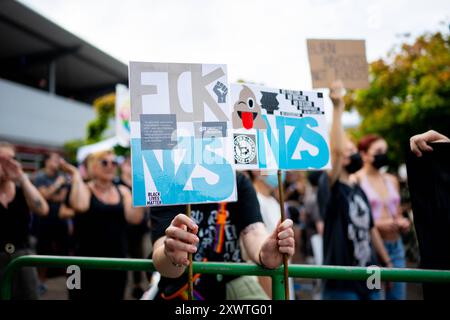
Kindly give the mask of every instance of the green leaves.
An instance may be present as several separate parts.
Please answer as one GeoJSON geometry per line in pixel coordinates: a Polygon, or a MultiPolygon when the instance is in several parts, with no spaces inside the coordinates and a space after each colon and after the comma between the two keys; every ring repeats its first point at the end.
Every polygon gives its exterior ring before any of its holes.
{"type": "MultiPolygon", "coordinates": [[[[93,120],[87,124],[87,135],[85,139],[69,141],[64,146],[67,156],[70,161],[74,163],[76,162],[76,155],[78,148],[84,145],[91,144],[98,142],[105,138],[103,135],[108,128],[110,120],[114,119],[115,115],[115,93],[111,93],[98,98],[94,101],[93,105],[96,112],[97,117],[93,120]]],[[[124,155],[128,152],[126,150],[118,149],[120,155],[124,155]]]]}
{"type": "Polygon", "coordinates": [[[450,38],[448,34],[444,35],[438,32],[434,34],[425,34],[417,38],[413,44],[402,44],[395,49],[391,50],[386,59],[381,59],[370,63],[370,88],[349,92],[345,99],[349,108],[355,108],[363,118],[360,126],[351,132],[355,138],[359,138],[368,133],[377,133],[385,137],[390,147],[391,160],[398,164],[402,163],[409,139],[413,135],[432,128],[445,134],[449,134],[450,126],[450,38]]]}

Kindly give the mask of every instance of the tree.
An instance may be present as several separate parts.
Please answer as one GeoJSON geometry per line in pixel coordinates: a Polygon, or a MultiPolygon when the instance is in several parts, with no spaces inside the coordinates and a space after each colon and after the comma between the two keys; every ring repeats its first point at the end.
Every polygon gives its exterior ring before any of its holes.
{"type": "MultiPolygon", "coordinates": [[[[110,93],[95,99],[93,105],[97,117],[87,124],[87,135],[85,139],[73,140],[68,142],[64,145],[65,151],[69,160],[74,163],[76,162],[76,155],[77,151],[81,146],[98,142],[105,138],[103,133],[108,129],[110,122],[115,116],[115,93],[110,93]]],[[[125,148],[118,145],[113,149],[117,155],[128,155],[130,152],[129,148],[125,148]]]]}
{"type": "Polygon", "coordinates": [[[416,38],[413,44],[402,44],[399,49],[391,51],[386,59],[382,59],[372,62],[369,67],[370,77],[370,88],[348,92],[346,99],[346,103],[349,108],[356,108],[363,119],[359,127],[350,132],[356,140],[368,133],[377,133],[386,139],[390,148],[389,156],[392,163],[397,164],[403,162],[409,139],[412,135],[433,129],[448,135],[450,128],[450,39],[449,35],[438,32],[433,34],[425,34],[416,38]]]}
{"type": "Polygon", "coordinates": [[[95,100],[93,104],[97,115],[97,117],[88,124],[87,131],[87,135],[86,142],[89,144],[97,142],[103,139],[103,135],[109,124],[109,120],[114,118],[115,114],[115,93],[111,93],[100,97],[95,100]]]}

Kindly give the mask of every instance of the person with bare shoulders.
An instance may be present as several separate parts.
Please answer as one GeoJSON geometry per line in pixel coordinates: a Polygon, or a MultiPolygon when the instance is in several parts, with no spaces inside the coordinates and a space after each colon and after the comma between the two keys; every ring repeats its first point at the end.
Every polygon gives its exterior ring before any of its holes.
{"type": "MultiPolygon", "coordinates": [[[[69,254],[70,243],[69,228],[69,222],[66,216],[73,216],[73,209],[65,204],[69,189],[69,183],[65,174],[60,171],[60,160],[61,156],[58,153],[52,152],[44,155],[42,163],[43,165],[42,169],[37,172],[32,182],[46,200],[49,206],[49,214],[44,217],[35,217],[36,236],[37,240],[36,251],[38,255],[50,255],[65,256],[69,254]]],[[[48,272],[48,268],[39,268],[38,270],[40,281],[39,290],[41,294],[45,293],[47,289],[46,281],[48,272]]]]}
{"type": "MultiPolygon", "coordinates": [[[[44,216],[48,215],[49,209],[47,202],[31,182],[27,175],[23,172],[21,164],[15,160],[15,150],[14,146],[6,142],[0,142],[0,283],[2,282],[5,269],[9,262],[18,257],[31,254],[29,239],[29,226],[32,212],[40,216],[44,216]]],[[[35,268],[25,267],[19,269],[13,278],[12,299],[29,300],[33,300],[38,299],[38,287],[37,272],[35,268]]]]}
{"type": "MultiPolygon", "coordinates": [[[[71,189],[69,199],[70,206],[75,210],[74,225],[75,252],[76,256],[125,258],[127,254],[126,229],[127,223],[138,224],[143,220],[143,208],[132,208],[131,192],[126,186],[113,184],[116,173],[117,165],[115,156],[112,151],[102,151],[90,155],[87,163],[89,175],[91,179],[88,183],[84,183],[78,169],[61,159],[61,168],[71,175],[71,189]]],[[[127,277],[127,273],[123,271],[82,270],[81,277],[81,289],[68,291],[71,299],[106,299],[119,300],[124,298],[127,277]]]]}
{"type": "MultiPolygon", "coordinates": [[[[371,134],[364,137],[359,141],[358,146],[364,164],[362,169],[356,173],[357,180],[369,199],[372,211],[374,222],[381,236],[393,266],[397,268],[406,268],[405,253],[401,234],[409,231],[411,225],[409,220],[401,215],[399,180],[394,175],[379,170],[388,164],[387,152],[388,148],[387,142],[380,136],[371,134]]],[[[406,299],[406,283],[395,282],[386,287],[385,298],[388,300],[402,300],[406,299]]]]}

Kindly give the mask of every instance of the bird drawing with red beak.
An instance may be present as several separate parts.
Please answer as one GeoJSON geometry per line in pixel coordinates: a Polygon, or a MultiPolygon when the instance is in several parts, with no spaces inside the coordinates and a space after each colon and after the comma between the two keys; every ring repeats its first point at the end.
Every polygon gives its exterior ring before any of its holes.
{"type": "Polygon", "coordinates": [[[251,89],[244,85],[243,84],[239,97],[238,101],[234,105],[234,109],[232,117],[233,127],[236,129],[244,128],[247,129],[267,129],[267,125],[262,117],[262,108],[258,103],[254,94],[251,89]]]}

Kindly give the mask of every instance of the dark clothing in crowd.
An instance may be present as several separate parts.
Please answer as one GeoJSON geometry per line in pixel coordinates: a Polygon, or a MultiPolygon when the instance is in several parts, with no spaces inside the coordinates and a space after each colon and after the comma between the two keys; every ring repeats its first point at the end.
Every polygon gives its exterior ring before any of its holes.
{"type": "Polygon", "coordinates": [[[9,203],[7,209],[0,203],[0,249],[3,253],[7,244],[12,244],[17,249],[27,249],[29,246],[28,238],[30,219],[30,212],[25,197],[21,188],[16,186],[16,194],[14,199],[9,203]]]}
{"type": "MultiPolygon", "coordinates": [[[[408,182],[411,196],[411,200],[414,217],[414,222],[419,244],[420,256],[420,267],[426,269],[435,269],[450,270],[450,264],[450,147],[450,143],[432,143],[433,151],[424,153],[420,158],[411,153],[407,158],[408,182]]],[[[450,284],[439,284],[423,283],[424,299],[449,299],[450,284]]]]}
{"type": "MultiPolygon", "coordinates": [[[[220,204],[207,204],[191,205],[192,219],[199,225],[198,236],[200,240],[197,251],[193,256],[193,261],[209,261],[232,262],[243,262],[239,240],[240,233],[249,225],[258,222],[263,222],[256,193],[249,178],[237,172],[237,183],[238,201],[226,204],[226,219],[224,224],[219,223],[218,215],[220,210],[220,204]]],[[[203,275],[194,275],[194,299],[199,300],[224,300],[226,296],[226,284],[237,277],[235,276],[201,274],[203,275]]],[[[151,209],[152,241],[154,242],[165,235],[165,231],[175,216],[185,212],[185,206],[172,206],[168,207],[156,207],[151,209]]],[[[159,291],[155,299],[181,299],[186,298],[187,291],[187,275],[185,274],[179,278],[173,279],[162,277],[159,283],[159,291]]]]}
{"type": "MultiPolygon", "coordinates": [[[[148,211],[145,211],[144,218],[140,224],[136,225],[128,224],[127,227],[128,256],[131,258],[142,259],[144,258],[144,248],[143,243],[144,237],[149,231],[148,223],[149,223],[148,211]]],[[[134,285],[139,285],[142,280],[142,272],[138,271],[134,271],[132,275],[134,285]]],[[[121,179],[119,177],[114,183],[118,185],[122,185],[126,187],[131,191],[131,187],[121,179]]]]}
{"type": "MultiPolygon", "coordinates": [[[[111,205],[101,202],[91,191],[91,198],[89,210],[84,213],[78,213],[75,217],[74,222],[75,256],[101,257],[125,258],[127,253],[127,223],[125,217],[123,198],[117,187],[120,197],[119,203],[111,205]]],[[[69,290],[70,299],[108,299],[119,300],[124,298],[124,293],[126,285],[127,275],[127,271],[95,270],[81,269],[81,290],[69,290]]]]}
{"type": "MultiPolygon", "coordinates": [[[[324,265],[351,266],[357,266],[364,267],[376,264],[376,257],[372,247],[370,231],[374,226],[370,206],[367,198],[363,191],[358,185],[350,186],[339,181],[339,180],[330,188],[328,175],[325,172],[320,178],[318,196],[320,210],[324,223],[323,245],[324,255],[323,259],[324,265]]],[[[350,292],[354,292],[362,299],[367,299],[373,290],[369,290],[365,281],[356,281],[326,280],[324,284],[324,290],[334,290],[350,292]]]]}
{"type": "MultiPolygon", "coordinates": [[[[25,197],[21,188],[16,186],[16,194],[14,199],[9,203],[7,209],[0,203],[0,282],[3,281],[3,272],[10,261],[20,256],[31,254],[29,247],[29,235],[30,213],[25,197]]],[[[13,278],[12,299],[26,300],[37,299],[37,273],[35,268],[25,267],[17,271],[13,278]]]]}
{"type": "MultiPolygon", "coordinates": [[[[36,250],[39,255],[69,255],[69,246],[70,242],[69,235],[69,229],[68,220],[62,219],[59,216],[59,212],[61,205],[65,202],[65,198],[62,202],[56,202],[47,200],[49,207],[49,214],[44,217],[39,217],[35,216],[36,222],[36,231],[37,243],[36,250]]],[[[60,175],[59,173],[52,177],[47,175],[43,170],[36,175],[34,182],[35,188],[48,187],[54,184],[56,180],[60,175]]],[[[55,194],[62,192],[68,192],[69,188],[68,185],[63,185],[55,194]]]]}

